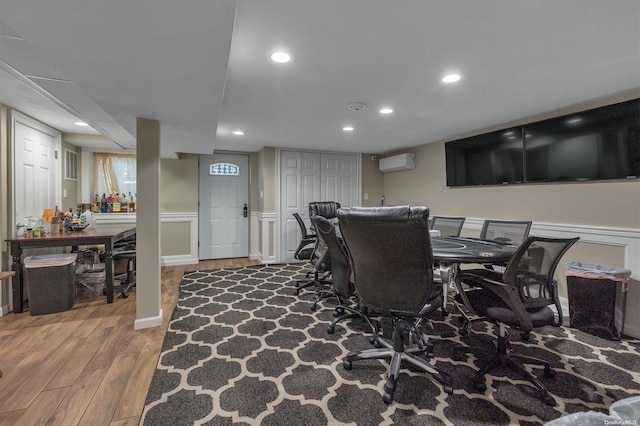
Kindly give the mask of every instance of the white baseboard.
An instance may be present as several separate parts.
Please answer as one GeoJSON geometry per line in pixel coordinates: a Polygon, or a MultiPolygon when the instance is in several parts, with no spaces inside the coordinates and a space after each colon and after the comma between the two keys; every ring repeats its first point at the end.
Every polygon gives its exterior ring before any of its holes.
{"type": "Polygon", "coordinates": [[[6,315],[11,312],[11,311],[8,305],[4,305],[0,307],[0,317],[6,315]]]}
{"type": "Polygon", "coordinates": [[[184,255],[162,256],[161,259],[161,266],[170,266],[185,265],[198,264],[199,260],[197,256],[194,256],[194,252],[190,254],[184,255]]]}
{"type": "Polygon", "coordinates": [[[163,311],[160,307],[159,316],[136,319],[134,323],[134,330],[139,330],[147,328],[157,327],[161,325],[162,323],[163,311]]]}

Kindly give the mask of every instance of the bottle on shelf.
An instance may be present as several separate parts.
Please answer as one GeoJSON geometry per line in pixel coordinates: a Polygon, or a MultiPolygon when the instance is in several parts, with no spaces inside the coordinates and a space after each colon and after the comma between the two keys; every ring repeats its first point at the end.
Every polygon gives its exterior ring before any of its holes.
{"type": "Polygon", "coordinates": [[[121,212],[121,204],[119,200],[119,198],[120,194],[118,193],[117,192],[113,198],[112,205],[112,210],[114,213],[118,213],[121,212]]]}
{"type": "Polygon", "coordinates": [[[131,213],[135,212],[136,205],[135,200],[130,191],[129,193],[129,205],[128,203],[129,208],[129,212],[131,213]]]}
{"type": "Polygon", "coordinates": [[[108,204],[107,200],[106,193],[103,193],[101,201],[101,212],[103,213],[107,213],[108,211],[108,204]]]}

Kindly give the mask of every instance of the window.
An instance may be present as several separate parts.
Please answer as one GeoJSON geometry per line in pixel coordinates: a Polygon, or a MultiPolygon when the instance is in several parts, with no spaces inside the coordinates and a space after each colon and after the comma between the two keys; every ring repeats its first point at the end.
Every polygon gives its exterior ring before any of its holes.
{"type": "Polygon", "coordinates": [[[136,159],[135,155],[125,154],[99,153],[94,153],[94,176],[93,180],[94,194],[98,194],[100,197],[104,194],[125,194],[127,197],[129,193],[136,195],[136,159]]]}
{"type": "Polygon", "coordinates": [[[65,148],[65,179],[68,180],[77,181],[77,160],[78,154],[74,151],[69,150],[65,148]]]}
{"type": "Polygon", "coordinates": [[[209,174],[213,176],[239,176],[240,169],[239,166],[231,163],[214,163],[209,166],[209,174]]]}

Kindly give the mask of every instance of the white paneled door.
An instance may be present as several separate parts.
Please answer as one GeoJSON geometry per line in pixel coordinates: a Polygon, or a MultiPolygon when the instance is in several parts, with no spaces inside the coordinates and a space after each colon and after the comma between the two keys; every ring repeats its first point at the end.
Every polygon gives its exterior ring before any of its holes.
{"type": "Polygon", "coordinates": [[[216,259],[248,256],[248,234],[249,220],[248,216],[249,176],[249,161],[247,155],[216,154],[212,155],[200,155],[199,163],[199,259],[216,259]]]}
{"type": "Polygon", "coordinates": [[[345,207],[359,205],[359,175],[357,155],[353,154],[330,154],[324,153],[291,151],[281,150],[280,155],[280,262],[287,262],[295,261],[293,256],[301,238],[301,234],[293,213],[300,214],[309,229],[310,223],[308,217],[308,203],[316,201],[336,201],[345,207]]]}
{"type": "Polygon", "coordinates": [[[14,223],[22,224],[27,217],[41,218],[45,208],[54,208],[58,203],[58,192],[60,176],[59,161],[56,157],[60,138],[60,133],[28,118],[17,115],[13,119],[14,142],[14,207],[14,223]]]}

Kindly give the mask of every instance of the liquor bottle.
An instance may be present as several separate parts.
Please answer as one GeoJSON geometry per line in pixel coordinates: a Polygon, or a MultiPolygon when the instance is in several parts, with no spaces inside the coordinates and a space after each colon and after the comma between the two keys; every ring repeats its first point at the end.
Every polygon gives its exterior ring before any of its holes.
{"type": "Polygon", "coordinates": [[[135,212],[136,206],[136,204],[133,196],[130,191],[129,194],[129,212],[131,213],[135,212]]]}
{"type": "Polygon", "coordinates": [[[103,213],[107,213],[108,211],[108,204],[107,200],[106,193],[103,193],[101,201],[101,212],[103,213]]]}
{"type": "Polygon", "coordinates": [[[118,193],[117,192],[113,198],[112,204],[113,206],[113,212],[116,213],[120,213],[121,211],[121,204],[119,200],[119,198],[120,194],[118,193]]]}

